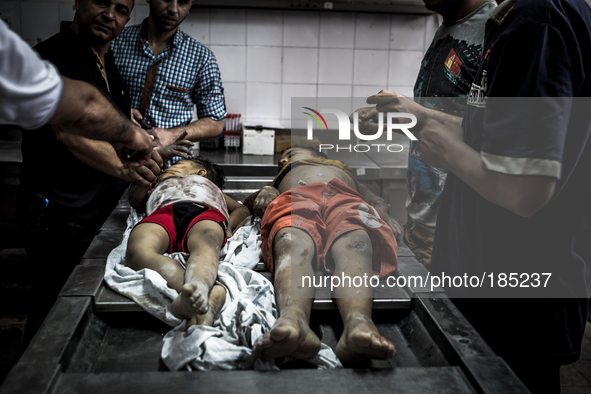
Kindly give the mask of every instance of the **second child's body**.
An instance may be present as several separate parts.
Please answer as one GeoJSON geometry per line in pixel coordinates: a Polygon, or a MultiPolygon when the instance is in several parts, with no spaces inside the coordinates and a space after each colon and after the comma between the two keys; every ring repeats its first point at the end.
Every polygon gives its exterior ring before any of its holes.
{"type": "MultiPolygon", "coordinates": [[[[263,257],[267,266],[274,274],[274,283],[279,315],[277,322],[257,343],[255,350],[262,358],[269,359],[287,356],[304,359],[315,357],[320,348],[320,340],[308,325],[315,294],[315,287],[304,287],[302,278],[314,276],[316,270],[323,270],[339,277],[344,275],[352,278],[375,275],[386,276],[396,268],[397,248],[396,238],[403,230],[389,214],[386,202],[358,183],[350,168],[340,161],[328,160],[312,149],[292,147],[283,154],[279,164],[281,169],[273,183],[247,198],[244,205],[252,205],[254,213],[263,217],[261,228],[263,257]]],[[[371,317],[373,301],[373,288],[353,288],[343,285],[335,288],[334,297],[344,323],[344,330],[336,349],[336,355],[343,362],[353,362],[369,358],[387,359],[395,356],[394,344],[380,334],[371,317]]]]}
{"type": "Polygon", "coordinates": [[[249,213],[247,209],[221,192],[224,181],[223,173],[220,168],[204,159],[199,158],[180,161],[163,172],[154,188],[133,184],[129,193],[130,204],[140,212],[145,212],[149,215],[133,229],[129,237],[126,257],[127,265],[136,270],[147,268],[157,271],[167,282],[168,286],[179,293],[178,297],[172,302],[171,311],[176,317],[189,320],[189,324],[201,324],[210,325],[225,301],[225,289],[216,283],[220,250],[226,242],[226,237],[249,213]],[[186,268],[182,267],[177,261],[163,254],[175,252],[189,252],[186,268]]]}

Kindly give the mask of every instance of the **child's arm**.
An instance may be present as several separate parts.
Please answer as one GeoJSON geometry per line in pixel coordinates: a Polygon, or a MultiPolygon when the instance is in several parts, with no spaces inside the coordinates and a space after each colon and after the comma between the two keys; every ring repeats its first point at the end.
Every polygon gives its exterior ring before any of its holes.
{"type": "Polygon", "coordinates": [[[389,214],[389,207],[384,200],[376,195],[363,185],[358,183],[359,188],[359,192],[366,201],[374,207],[380,216],[381,219],[388,224],[388,225],[393,231],[395,237],[398,238],[403,232],[402,228],[398,222],[393,218],[389,214]]]}
{"type": "Polygon", "coordinates": [[[248,208],[241,204],[224,194],[224,196],[230,215],[229,219],[230,219],[228,226],[231,234],[233,233],[235,229],[246,217],[250,216],[250,212],[248,208]]]}
{"type": "Polygon", "coordinates": [[[248,196],[244,201],[244,205],[256,216],[262,218],[267,207],[272,201],[280,195],[280,192],[270,183],[258,191],[248,196]]]}

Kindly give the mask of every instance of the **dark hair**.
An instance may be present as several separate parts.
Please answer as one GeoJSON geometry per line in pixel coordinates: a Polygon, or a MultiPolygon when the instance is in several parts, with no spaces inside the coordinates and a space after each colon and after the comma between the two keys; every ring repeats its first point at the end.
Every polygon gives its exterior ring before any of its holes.
{"type": "Polygon", "coordinates": [[[311,151],[314,155],[314,156],[318,158],[322,157],[323,158],[328,159],[328,156],[323,152],[314,147],[309,146],[293,145],[288,148],[281,151],[281,155],[283,155],[288,149],[292,149],[296,148],[305,149],[311,151]]]}
{"type": "Polygon", "coordinates": [[[225,182],[225,174],[222,168],[218,165],[201,156],[197,156],[192,159],[187,159],[199,165],[205,169],[207,173],[205,177],[212,182],[221,189],[223,189],[225,182]]]}

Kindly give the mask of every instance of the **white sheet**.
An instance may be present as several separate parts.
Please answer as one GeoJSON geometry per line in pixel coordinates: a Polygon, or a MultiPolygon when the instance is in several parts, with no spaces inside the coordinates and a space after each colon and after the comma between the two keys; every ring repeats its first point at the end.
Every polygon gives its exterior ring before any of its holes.
{"type": "MultiPolygon", "coordinates": [[[[167,287],[166,282],[157,272],[146,268],[137,272],[125,265],[125,256],[128,237],[132,229],[143,218],[132,209],[121,244],[112,251],[108,257],[105,273],[105,281],[114,290],[132,299],[146,311],[175,328],[166,334],[161,355],[166,365],[172,370],[186,369],[190,370],[237,369],[277,369],[273,361],[255,360],[252,354],[253,345],[259,337],[273,326],[277,317],[277,312],[272,284],[260,274],[243,266],[255,267],[260,258],[260,235],[256,223],[252,226],[242,227],[228,242],[224,250],[231,251],[223,256],[219,266],[218,278],[228,290],[226,301],[219,316],[214,322],[213,327],[193,326],[186,329],[185,322],[173,316],[170,310],[171,303],[177,296],[177,292],[167,287]],[[236,265],[225,262],[226,259],[236,265]]],[[[320,353],[313,359],[309,361],[322,369],[342,367],[331,348],[323,344],[320,353]]],[[[171,256],[184,267],[187,254],[174,252],[171,256]]]]}
{"type": "Polygon", "coordinates": [[[260,231],[261,219],[257,217],[251,225],[247,225],[239,228],[228,241],[222,251],[221,261],[229,263],[236,267],[240,267],[254,269],[258,262],[262,260],[261,239],[260,231]]]}

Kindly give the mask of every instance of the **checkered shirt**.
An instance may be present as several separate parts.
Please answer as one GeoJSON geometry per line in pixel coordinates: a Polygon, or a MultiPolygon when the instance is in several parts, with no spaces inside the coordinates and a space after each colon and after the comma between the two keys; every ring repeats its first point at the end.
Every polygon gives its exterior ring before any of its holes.
{"type": "Polygon", "coordinates": [[[213,52],[179,29],[175,33],[173,44],[166,47],[159,56],[155,57],[147,41],[141,38],[141,24],[125,28],[121,35],[111,45],[119,72],[130,93],[132,108],[139,109],[146,76],[152,64],[161,59],[156,77],[152,96],[145,115],[145,120],[153,126],[166,129],[188,124],[192,119],[195,104],[198,118],[209,117],[214,120],[225,119],[226,113],[220,72],[213,52]]]}

